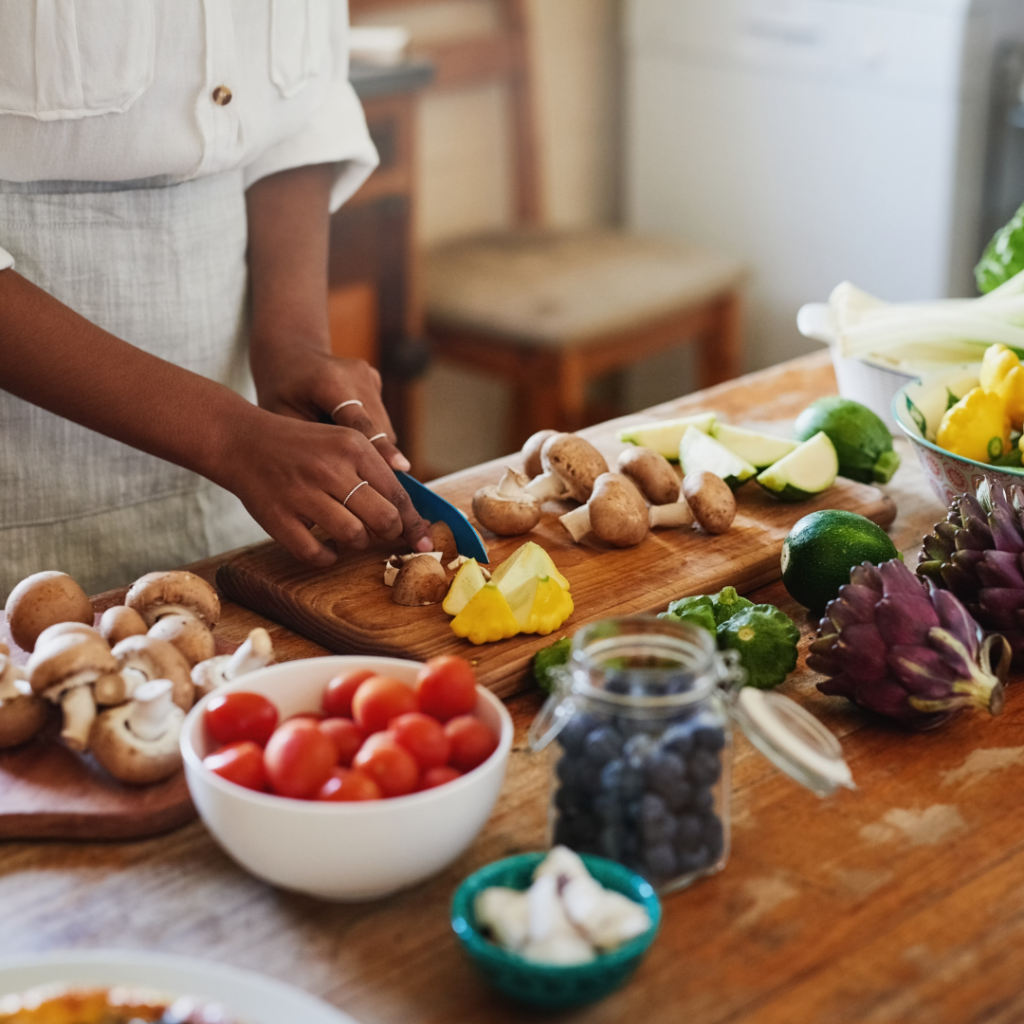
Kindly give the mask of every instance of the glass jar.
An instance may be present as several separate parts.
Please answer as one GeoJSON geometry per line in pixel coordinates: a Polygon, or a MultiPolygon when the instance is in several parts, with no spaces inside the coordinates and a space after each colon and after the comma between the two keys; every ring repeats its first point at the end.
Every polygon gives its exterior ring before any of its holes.
{"type": "Polygon", "coordinates": [[[811,714],[781,695],[743,686],[744,674],[733,651],[720,652],[707,630],[651,616],[637,616],[594,623],[576,633],[568,664],[559,674],[559,683],[532,724],[529,738],[534,751],[547,750],[552,758],[551,842],[613,859],[644,875],[663,894],[724,868],[729,852],[729,780],[732,724],[737,724],[779,767],[821,795],[853,782],[836,739],[811,714]]]}

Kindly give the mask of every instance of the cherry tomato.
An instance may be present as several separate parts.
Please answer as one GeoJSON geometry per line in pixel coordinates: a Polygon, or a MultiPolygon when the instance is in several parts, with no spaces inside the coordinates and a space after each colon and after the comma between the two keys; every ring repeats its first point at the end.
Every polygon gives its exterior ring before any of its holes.
{"type": "Polygon", "coordinates": [[[395,741],[391,733],[383,732],[370,736],[353,759],[353,767],[363,772],[375,781],[385,797],[400,796],[411,792],[416,788],[419,772],[415,759],[395,741]]]}
{"type": "Polygon", "coordinates": [[[264,758],[271,789],[278,795],[302,799],[314,797],[330,774],[336,763],[337,752],[332,740],[320,730],[316,722],[299,718],[282,724],[271,737],[267,745],[264,758]]]}
{"type": "Polygon", "coordinates": [[[385,730],[390,720],[403,714],[416,711],[416,696],[411,688],[398,680],[383,676],[373,676],[362,683],[355,692],[352,702],[353,718],[368,734],[385,730]]]}
{"type": "Polygon", "coordinates": [[[451,742],[452,750],[449,763],[464,772],[468,772],[484,762],[498,746],[498,737],[493,730],[479,719],[471,715],[464,715],[453,719],[446,724],[445,732],[451,742]]]}
{"type": "Polygon", "coordinates": [[[214,696],[207,705],[204,715],[204,723],[211,737],[221,745],[244,740],[249,740],[261,746],[265,745],[277,726],[279,715],[276,706],[264,696],[249,692],[233,692],[214,696]]]}
{"type": "Polygon", "coordinates": [[[328,683],[322,699],[322,710],[329,716],[335,716],[349,718],[353,717],[352,704],[352,699],[356,690],[361,683],[375,675],[374,671],[362,669],[356,669],[339,675],[331,679],[328,683]]]}
{"type": "Polygon", "coordinates": [[[450,766],[441,766],[428,769],[422,776],[416,791],[422,791],[440,786],[461,777],[463,773],[450,766]]]}
{"type": "Polygon", "coordinates": [[[335,746],[337,754],[336,763],[347,768],[351,766],[353,757],[362,745],[366,737],[366,732],[351,719],[338,717],[330,717],[318,723],[319,730],[329,737],[335,746]]]}
{"type": "Polygon", "coordinates": [[[449,758],[451,750],[451,742],[445,734],[444,728],[437,719],[419,712],[414,712],[398,716],[389,723],[389,732],[393,733],[396,742],[407,750],[415,759],[420,769],[424,770],[445,765],[449,758]]]}
{"type": "Polygon", "coordinates": [[[348,802],[380,799],[382,795],[380,788],[374,780],[361,771],[337,766],[317,793],[316,799],[322,801],[348,802]]]}
{"type": "Polygon", "coordinates": [[[220,777],[244,787],[259,791],[267,791],[268,781],[262,748],[250,739],[231,743],[218,749],[203,759],[204,766],[220,777]]]}
{"type": "Polygon", "coordinates": [[[429,659],[420,671],[414,685],[417,700],[418,710],[445,722],[458,716],[472,712],[476,706],[476,681],[472,667],[463,659],[457,656],[449,655],[429,659]]]}

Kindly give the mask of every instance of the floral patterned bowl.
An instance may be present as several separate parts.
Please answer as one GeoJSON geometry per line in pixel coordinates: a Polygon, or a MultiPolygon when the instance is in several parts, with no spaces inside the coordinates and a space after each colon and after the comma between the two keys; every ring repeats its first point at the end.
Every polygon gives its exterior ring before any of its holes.
{"type": "Polygon", "coordinates": [[[968,364],[930,375],[905,385],[895,395],[892,406],[893,419],[910,441],[932,490],[944,504],[949,505],[957,495],[967,492],[975,493],[982,480],[987,478],[1006,487],[1015,484],[1024,484],[1024,469],[994,466],[956,455],[939,447],[935,442],[936,431],[944,413],[950,405],[978,385],[979,364],[968,364]]]}

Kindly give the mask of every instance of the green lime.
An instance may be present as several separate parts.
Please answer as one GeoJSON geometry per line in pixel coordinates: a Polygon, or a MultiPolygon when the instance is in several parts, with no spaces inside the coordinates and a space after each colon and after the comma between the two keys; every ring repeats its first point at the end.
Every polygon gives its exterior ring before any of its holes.
{"type": "Polygon", "coordinates": [[[857,402],[839,397],[828,397],[816,401],[801,413],[794,426],[794,437],[804,441],[821,431],[828,435],[834,446],[839,460],[839,473],[847,478],[866,483],[887,483],[900,464],[900,458],[893,449],[891,434],[883,422],[874,412],[857,402]]]}
{"type": "Polygon", "coordinates": [[[783,545],[781,560],[782,578],[785,588],[793,598],[816,615],[821,613],[828,602],[837,596],[840,587],[848,582],[852,568],[866,561],[876,565],[900,556],[891,539],[881,527],[861,515],[842,510],[821,510],[805,516],[794,525],[783,545]]]}

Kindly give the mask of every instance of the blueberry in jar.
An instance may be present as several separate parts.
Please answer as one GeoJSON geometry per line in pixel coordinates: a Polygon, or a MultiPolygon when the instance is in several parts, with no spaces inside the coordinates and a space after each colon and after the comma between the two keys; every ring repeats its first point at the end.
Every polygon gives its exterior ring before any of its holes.
{"type": "Polygon", "coordinates": [[[721,759],[720,754],[704,747],[697,747],[692,751],[687,760],[687,776],[695,784],[701,786],[709,786],[717,781],[721,773],[721,759]]]}
{"type": "Polygon", "coordinates": [[[676,829],[676,820],[670,812],[662,799],[654,794],[648,793],[642,798],[639,823],[642,837],[645,844],[649,845],[671,841],[676,829]]]}
{"type": "Polygon", "coordinates": [[[646,847],[643,856],[644,873],[654,881],[671,879],[677,870],[677,859],[674,851],[670,843],[666,841],[646,847]]]}
{"type": "Polygon", "coordinates": [[[692,813],[685,813],[678,816],[674,842],[675,848],[678,854],[692,852],[701,846],[704,840],[704,818],[700,815],[692,813]]]}
{"type": "Polygon", "coordinates": [[[623,740],[621,735],[612,725],[599,725],[588,733],[584,741],[584,750],[586,758],[592,765],[600,767],[618,756],[622,749],[623,740]]]}
{"type": "Polygon", "coordinates": [[[683,784],[686,777],[686,767],[683,760],[677,754],[661,750],[657,750],[645,759],[645,775],[648,789],[668,800],[683,784]]]}
{"type": "Polygon", "coordinates": [[[579,755],[583,753],[584,742],[589,732],[600,724],[600,720],[596,715],[582,712],[574,714],[558,734],[557,739],[560,744],[567,753],[579,755]]]}

